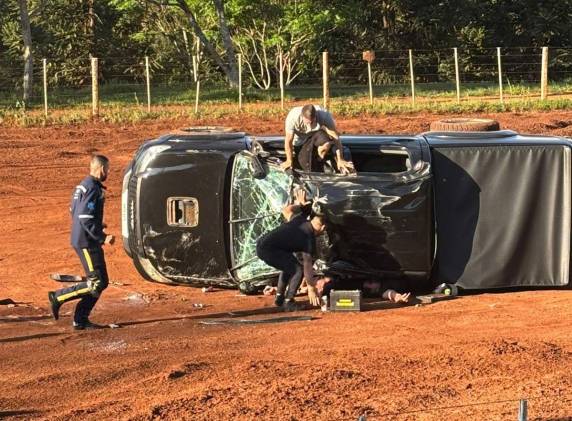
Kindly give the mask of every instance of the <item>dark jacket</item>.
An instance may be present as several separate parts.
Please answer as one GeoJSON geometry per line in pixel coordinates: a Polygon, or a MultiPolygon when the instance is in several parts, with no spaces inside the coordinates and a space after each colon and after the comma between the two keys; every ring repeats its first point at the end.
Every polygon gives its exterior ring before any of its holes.
{"type": "Polygon", "coordinates": [[[105,187],[97,179],[90,175],[83,179],[80,184],[76,186],[72,195],[70,209],[72,220],[71,241],[71,245],[76,248],[87,248],[101,245],[105,239],[105,235],[103,231],[103,218],[105,197],[104,192],[105,187]]]}

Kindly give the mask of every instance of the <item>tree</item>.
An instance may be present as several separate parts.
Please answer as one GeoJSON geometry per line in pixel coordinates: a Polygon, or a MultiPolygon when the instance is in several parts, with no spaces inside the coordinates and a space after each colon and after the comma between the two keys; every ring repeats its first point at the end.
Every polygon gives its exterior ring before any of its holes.
{"type": "Polygon", "coordinates": [[[196,19],[195,15],[189,6],[186,0],[177,0],[176,4],[183,12],[187,18],[191,28],[200,41],[205,50],[223,71],[226,75],[232,87],[238,85],[238,69],[236,59],[236,52],[233,45],[231,36],[228,27],[224,11],[224,5],[222,0],[213,0],[219,23],[219,30],[223,41],[227,62],[225,62],[214,46],[206,36],[196,19]]]}
{"type": "Polygon", "coordinates": [[[23,88],[23,97],[24,107],[28,103],[31,96],[33,77],[33,64],[32,41],[31,29],[28,9],[27,0],[18,0],[19,6],[21,26],[23,43],[24,43],[24,65],[23,88]]]}

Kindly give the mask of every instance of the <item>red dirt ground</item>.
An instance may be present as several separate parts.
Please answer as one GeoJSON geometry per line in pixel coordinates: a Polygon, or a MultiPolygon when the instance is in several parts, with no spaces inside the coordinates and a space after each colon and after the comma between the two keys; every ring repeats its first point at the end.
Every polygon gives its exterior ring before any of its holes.
{"type": "MultiPolygon", "coordinates": [[[[467,296],[430,305],[401,307],[374,303],[367,311],[353,314],[323,313],[313,309],[295,314],[315,317],[311,321],[250,325],[200,325],[203,317],[230,317],[229,312],[244,311],[243,315],[275,316],[271,297],[240,297],[236,291],[223,290],[205,294],[199,289],[152,284],[141,280],[119,244],[106,249],[111,284],[93,313],[94,322],[122,324],[122,329],[76,332],[70,329],[71,304],[64,307],[61,321],[53,322],[47,308],[46,292],[59,286],[47,277],[51,272],[80,273],[80,264],[68,244],[69,231],[68,202],[72,189],[85,174],[88,154],[97,150],[112,158],[106,214],[110,232],[120,234],[121,172],[142,140],[181,127],[206,123],[227,125],[256,134],[282,133],[282,123],[279,119],[257,121],[231,117],[217,121],[153,121],[130,126],[115,126],[93,123],[77,126],[22,129],[0,127],[0,210],[3,218],[0,246],[0,299],[11,298],[17,306],[0,305],[0,418],[65,420],[74,419],[180,420],[283,419],[355,420],[365,413],[368,419],[420,420],[464,419],[495,420],[517,419],[518,399],[529,398],[529,419],[572,419],[572,337],[570,328],[572,291],[532,291],[467,296]],[[193,307],[193,303],[204,303],[204,308],[193,307]]],[[[410,115],[340,120],[339,128],[348,133],[417,133],[428,130],[430,121],[444,116],[410,115]]],[[[502,126],[523,132],[572,136],[572,112],[482,115],[500,120],[502,126]]]]}

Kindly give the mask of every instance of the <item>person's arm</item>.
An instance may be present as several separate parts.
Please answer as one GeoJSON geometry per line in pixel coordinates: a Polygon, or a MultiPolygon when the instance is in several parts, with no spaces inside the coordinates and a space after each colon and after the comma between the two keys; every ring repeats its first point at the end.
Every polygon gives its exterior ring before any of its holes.
{"type": "Polygon", "coordinates": [[[410,301],[411,295],[410,293],[401,294],[396,291],[392,289],[388,289],[382,294],[382,298],[395,303],[406,303],[410,301]]]}
{"type": "Polygon", "coordinates": [[[312,287],[315,285],[314,280],[313,266],[313,262],[312,255],[308,253],[304,252],[302,252],[303,268],[303,272],[305,280],[306,279],[309,286],[312,287]]]}
{"type": "Polygon", "coordinates": [[[306,198],[306,191],[302,189],[298,189],[295,193],[294,203],[286,206],[282,210],[282,214],[286,221],[290,221],[294,215],[298,213],[303,207],[307,206],[310,202],[306,198]]]}
{"type": "Polygon", "coordinates": [[[339,170],[344,174],[348,174],[354,171],[353,163],[344,159],[343,154],[343,147],[338,133],[335,129],[335,124],[333,128],[329,127],[325,123],[321,128],[325,131],[328,136],[333,139],[336,149],[336,162],[339,170]]]}
{"type": "Polygon", "coordinates": [[[293,165],[293,146],[294,132],[287,129],[285,137],[285,145],[286,161],[281,164],[282,169],[286,170],[287,169],[292,167],[293,165]]]}
{"type": "Polygon", "coordinates": [[[313,277],[312,280],[307,279],[307,293],[310,304],[314,306],[321,306],[319,293],[316,283],[317,285],[317,280],[313,277]]]}

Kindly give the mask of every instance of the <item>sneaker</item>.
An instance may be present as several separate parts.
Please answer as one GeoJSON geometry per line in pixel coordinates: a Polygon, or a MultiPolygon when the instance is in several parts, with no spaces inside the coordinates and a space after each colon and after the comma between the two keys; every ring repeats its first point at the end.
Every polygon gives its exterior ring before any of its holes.
{"type": "Polygon", "coordinates": [[[87,320],[86,322],[78,323],[74,321],[73,324],[73,329],[76,330],[90,330],[101,329],[105,328],[105,326],[93,323],[91,321],[87,320]]]}
{"type": "Polygon", "coordinates": [[[284,303],[284,295],[282,294],[277,293],[275,298],[274,302],[276,306],[281,307],[284,303]]]}
{"type": "Polygon", "coordinates": [[[57,299],[55,293],[56,292],[51,291],[48,293],[48,297],[50,305],[51,313],[55,320],[59,320],[59,310],[61,305],[57,299]]]}
{"type": "Polygon", "coordinates": [[[285,312],[293,312],[302,310],[302,306],[293,299],[289,300],[285,300],[283,307],[285,312]]]}

